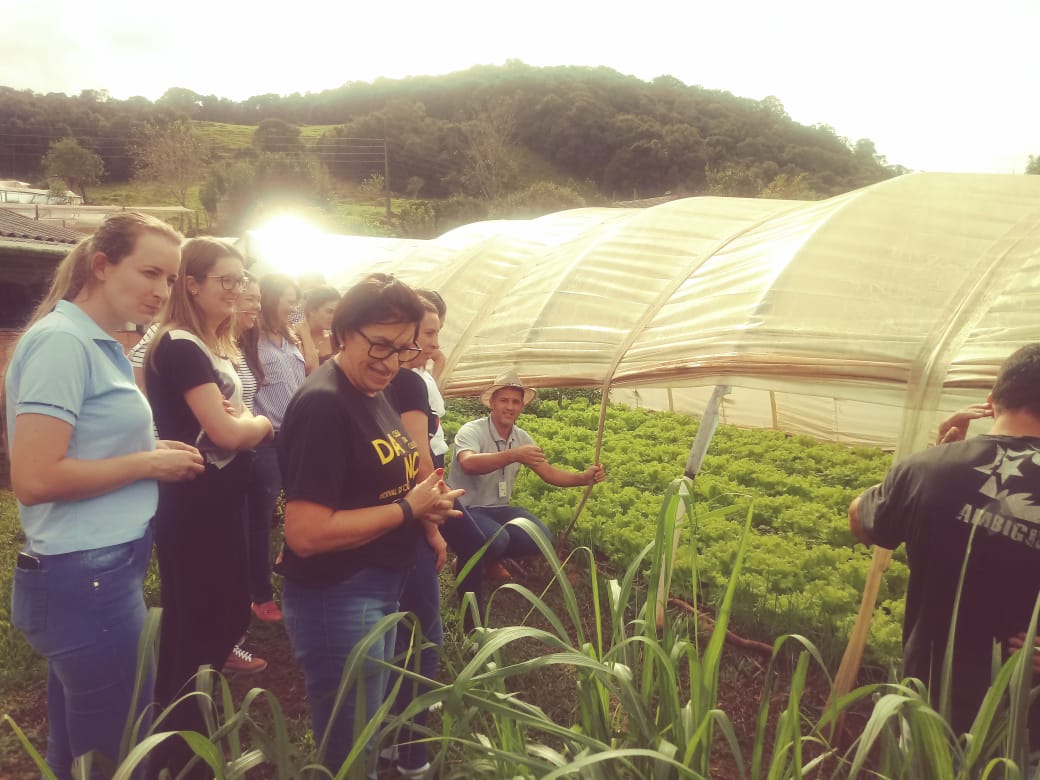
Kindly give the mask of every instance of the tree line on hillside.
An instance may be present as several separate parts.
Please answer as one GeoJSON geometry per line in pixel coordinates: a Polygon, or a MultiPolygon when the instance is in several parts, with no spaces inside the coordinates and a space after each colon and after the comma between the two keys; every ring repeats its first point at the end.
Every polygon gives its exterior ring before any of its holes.
{"type": "Polygon", "coordinates": [[[549,196],[552,200],[627,200],[671,194],[711,194],[805,198],[824,197],[859,187],[905,171],[888,163],[867,138],[851,143],[826,125],[807,127],[791,120],[776,97],[757,101],[685,84],[667,75],[648,83],[606,68],[561,67],[539,68],[512,61],[504,66],[480,66],[455,74],[349,84],[316,94],[264,95],[237,102],[173,87],[154,103],[140,97],[114,101],[103,92],[87,90],[76,97],[0,87],[0,176],[37,181],[58,176],[78,190],[99,180],[126,181],[138,176],[166,182],[171,175],[178,179],[175,199],[184,204],[188,187],[198,185],[207,212],[221,203],[238,218],[244,206],[233,201],[261,197],[266,189],[281,188],[322,199],[337,180],[358,181],[384,175],[383,147],[387,152],[389,188],[412,199],[430,199],[413,207],[413,217],[422,222],[424,210],[444,210],[440,200],[453,198],[469,207],[549,196]],[[252,146],[217,153],[195,130],[201,121],[256,126],[252,146]],[[73,182],[54,161],[56,143],[82,147],[86,173],[73,182]],[[301,125],[330,125],[318,139],[300,139],[301,125]]]}

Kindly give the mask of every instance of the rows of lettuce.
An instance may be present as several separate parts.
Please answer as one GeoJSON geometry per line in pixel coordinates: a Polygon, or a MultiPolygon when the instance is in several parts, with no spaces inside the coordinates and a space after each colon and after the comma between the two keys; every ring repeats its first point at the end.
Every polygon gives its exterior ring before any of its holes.
{"type": "MultiPolygon", "coordinates": [[[[872,448],[851,448],[771,431],[719,427],[694,485],[697,507],[734,506],[730,518],[695,522],[692,538],[684,538],[672,594],[711,605],[720,595],[730,572],[747,506],[753,503],[754,536],[748,548],[731,627],[748,638],[769,642],[783,633],[801,633],[812,639],[830,662],[839,658],[853,624],[870,562],[869,550],[855,543],[848,529],[847,505],[862,489],[881,480],[891,463],[891,455],[872,448]],[[693,570],[695,558],[701,591],[695,594],[693,570]]],[[[669,482],[682,473],[699,421],[684,415],[612,406],[607,414],[602,457],[609,479],[594,489],[569,539],[571,544],[587,544],[622,569],[654,535],[661,498],[669,482]]],[[[536,401],[519,420],[554,464],[581,470],[593,458],[600,407],[583,397],[536,401]]],[[[884,666],[898,662],[907,567],[900,550],[886,573],[868,647],[868,660],[884,666]]],[[[557,532],[568,527],[583,491],[552,488],[525,469],[514,492],[514,502],[534,510],[557,532]]],[[[443,424],[449,436],[480,410],[466,403],[451,403],[443,424]]]]}

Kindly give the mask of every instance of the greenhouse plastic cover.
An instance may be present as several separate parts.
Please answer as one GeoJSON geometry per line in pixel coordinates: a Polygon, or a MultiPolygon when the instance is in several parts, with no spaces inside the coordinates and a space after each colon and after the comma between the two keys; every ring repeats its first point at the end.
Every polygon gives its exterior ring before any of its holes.
{"type": "Polygon", "coordinates": [[[1002,360],[1019,346],[1040,339],[1040,175],[910,174],[823,201],[811,202],[711,197],[686,198],[647,208],[582,208],[531,220],[476,223],[429,241],[407,241],[391,252],[382,238],[371,256],[356,252],[328,277],[341,288],[371,269],[396,273],[411,284],[439,290],[450,306],[440,342],[449,359],[444,381],[447,395],[476,394],[505,368],[516,368],[525,382],[538,387],[611,387],[613,400],[698,413],[718,383],[731,387],[721,409],[723,423],[767,427],[849,443],[890,446],[906,452],[922,448],[947,412],[984,399],[1002,360]]]}

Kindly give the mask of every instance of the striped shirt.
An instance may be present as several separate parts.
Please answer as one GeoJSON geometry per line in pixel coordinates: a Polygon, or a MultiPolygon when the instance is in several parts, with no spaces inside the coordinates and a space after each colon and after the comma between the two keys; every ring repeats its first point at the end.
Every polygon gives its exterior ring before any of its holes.
{"type": "Polygon", "coordinates": [[[245,407],[254,413],[254,404],[257,387],[257,381],[252,371],[249,367],[243,354],[235,364],[235,369],[240,379],[242,386],[242,397],[245,407]]]}
{"type": "Polygon", "coordinates": [[[127,356],[132,366],[136,368],[143,368],[145,358],[147,351],[159,328],[159,323],[155,322],[150,325],[145,332],[142,337],[128,352],[127,356]]]}
{"type": "Polygon", "coordinates": [[[263,384],[258,384],[253,403],[255,414],[268,417],[276,432],[280,429],[286,407],[298,388],[303,384],[306,374],[304,358],[298,346],[284,337],[280,346],[272,342],[267,334],[261,333],[258,343],[258,356],[264,375],[263,384]]]}

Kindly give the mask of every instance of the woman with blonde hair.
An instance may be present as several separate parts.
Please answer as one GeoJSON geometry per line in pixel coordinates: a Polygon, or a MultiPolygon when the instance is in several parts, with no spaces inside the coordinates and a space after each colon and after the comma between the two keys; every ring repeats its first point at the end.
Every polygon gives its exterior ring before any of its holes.
{"type": "MultiPolygon", "coordinates": [[[[201,664],[221,668],[249,622],[249,596],[246,584],[246,551],[241,516],[251,458],[249,450],[272,435],[271,422],[265,417],[252,415],[242,402],[241,384],[233,364],[238,355],[231,331],[236,301],[245,284],[244,262],[236,249],[214,238],[195,238],[183,245],[180,275],[175,283],[162,323],[146,359],[146,387],[160,435],[198,446],[206,460],[205,471],[193,483],[165,486],[160,492],[155,531],[162,589],[163,614],[155,697],[162,706],[169,705],[190,689],[190,682],[201,664]]],[[[179,702],[163,725],[164,730],[205,730],[197,700],[179,702]]],[[[178,770],[190,754],[181,742],[167,742],[158,763],[178,770]]]]}
{"type": "Polygon", "coordinates": [[[149,522],[157,506],[159,482],[171,484],[194,477],[203,470],[202,457],[193,445],[154,441],[151,410],[134,382],[131,366],[115,334],[128,322],[148,324],[167,300],[178,273],[181,236],[167,224],[145,215],[126,211],[107,217],[93,236],[83,240],[59,265],[50,289],[15,348],[5,379],[5,408],[12,483],[26,540],[16,564],[11,622],[21,630],[35,650],[48,659],[48,764],[58,778],[70,778],[73,759],[94,750],[116,761],[125,722],[151,700],[147,689],[132,708],[138,642],[146,613],[142,588],[151,548],[149,522]]]}

